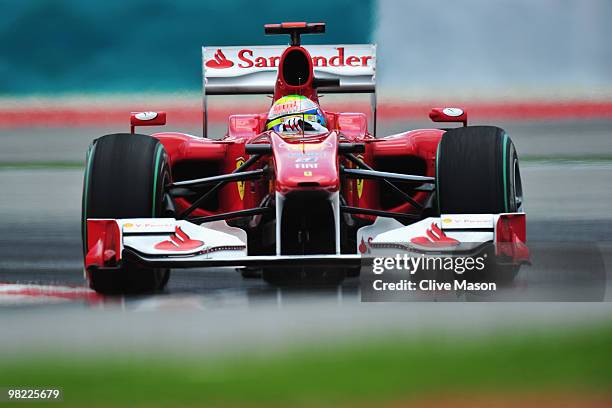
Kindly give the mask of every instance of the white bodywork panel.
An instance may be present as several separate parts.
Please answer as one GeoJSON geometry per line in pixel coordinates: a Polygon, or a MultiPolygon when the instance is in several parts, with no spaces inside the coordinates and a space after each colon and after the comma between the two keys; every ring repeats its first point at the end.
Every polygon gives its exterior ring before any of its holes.
{"type": "Polygon", "coordinates": [[[406,226],[395,220],[388,218],[378,217],[374,224],[361,228],[357,235],[358,253],[367,256],[391,256],[403,252],[423,252],[440,253],[456,251],[460,248],[463,252],[478,248],[484,243],[493,242],[495,237],[495,228],[499,214],[444,214],[439,217],[431,217],[406,226]]]}
{"type": "Polygon", "coordinates": [[[159,219],[119,219],[117,222],[122,232],[123,247],[132,249],[142,254],[158,256],[163,255],[175,257],[180,256],[186,256],[203,259],[237,257],[247,256],[247,234],[242,229],[228,226],[224,221],[218,221],[197,225],[184,220],[176,220],[172,218],[161,218],[159,219]]]}
{"type": "MultiPolygon", "coordinates": [[[[280,57],[288,46],[276,46],[207,46],[202,49],[204,80],[204,92],[209,95],[228,94],[257,94],[273,93],[280,57]]],[[[304,45],[303,47],[311,54],[315,77],[322,78],[340,78],[340,86],[321,87],[320,92],[375,92],[376,45],[370,44],[347,44],[345,45],[304,45]]]]}

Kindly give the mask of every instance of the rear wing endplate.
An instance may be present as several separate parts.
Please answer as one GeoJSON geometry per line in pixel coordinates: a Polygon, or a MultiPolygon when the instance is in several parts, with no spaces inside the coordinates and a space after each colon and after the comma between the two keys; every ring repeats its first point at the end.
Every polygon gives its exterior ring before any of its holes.
{"type": "MultiPolygon", "coordinates": [[[[204,138],[207,134],[207,95],[273,94],[280,57],[288,46],[264,46],[218,47],[202,47],[204,138]]],[[[312,56],[315,78],[339,79],[339,86],[318,87],[319,93],[371,93],[372,113],[375,130],[376,114],[376,91],[375,82],[376,44],[352,44],[350,45],[310,45],[304,46],[312,56]]]]}

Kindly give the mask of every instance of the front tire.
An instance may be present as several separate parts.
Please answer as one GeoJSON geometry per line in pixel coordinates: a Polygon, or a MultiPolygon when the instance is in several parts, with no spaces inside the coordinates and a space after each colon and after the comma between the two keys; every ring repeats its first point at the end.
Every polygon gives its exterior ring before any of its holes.
{"type": "MultiPolygon", "coordinates": [[[[436,194],[439,214],[494,214],[523,211],[523,202],[522,185],[517,153],[512,141],[503,129],[491,126],[473,126],[449,130],[443,135],[438,147],[436,162],[436,194]]],[[[498,265],[491,262],[483,274],[474,280],[494,281],[504,284],[511,283],[521,266],[509,265],[498,265]]]]}
{"type": "MultiPolygon", "coordinates": [[[[110,134],[95,140],[90,147],[87,156],[82,205],[82,218],[83,250],[86,255],[87,218],[153,218],[163,216],[164,212],[163,206],[165,185],[171,181],[167,157],[164,147],[158,140],[149,136],[134,134],[110,134]]],[[[158,291],[164,288],[169,278],[169,270],[145,268],[123,259],[119,269],[106,269],[87,271],[90,287],[100,293],[109,294],[132,293],[144,293],[158,291]]]]}
{"type": "Polygon", "coordinates": [[[493,214],[522,211],[522,186],[516,150],[510,138],[503,129],[491,126],[472,126],[449,130],[443,135],[438,148],[436,163],[437,168],[436,183],[438,210],[440,214],[493,214]]]}

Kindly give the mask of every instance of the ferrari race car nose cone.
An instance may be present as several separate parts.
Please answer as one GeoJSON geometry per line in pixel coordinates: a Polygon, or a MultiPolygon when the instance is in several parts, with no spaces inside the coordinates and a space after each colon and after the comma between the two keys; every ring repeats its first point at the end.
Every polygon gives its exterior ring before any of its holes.
{"type": "Polygon", "coordinates": [[[332,193],[338,191],[340,184],[337,155],[337,136],[335,132],[331,132],[318,138],[302,141],[298,140],[294,141],[285,140],[275,133],[271,137],[274,159],[277,191],[284,194],[290,191],[301,190],[320,190],[332,193]]]}

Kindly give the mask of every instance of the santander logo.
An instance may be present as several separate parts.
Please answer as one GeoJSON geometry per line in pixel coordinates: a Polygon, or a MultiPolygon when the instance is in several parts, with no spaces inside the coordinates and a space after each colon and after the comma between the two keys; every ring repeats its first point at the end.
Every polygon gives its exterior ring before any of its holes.
{"type": "Polygon", "coordinates": [[[160,242],[153,247],[158,250],[175,251],[186,251],[195,249],[203,245],[204,242],[197,240],[192,240],[181,228],[177,226],[173,235],[167,240],[160,242]]]}
{"type": "Polygon", "coordinates": [[[358,247],[358,249],[361,254],[370,253],[370,251],[369,247],[373,238],[368,236],[367,243],[365,241],[362,236],[361,242],[358,247]]]}
{"type": "Polygon", "coordinates": [[[221,49],[217,49],[214,58],[207,61],[205,65],[210,68],[221,69],[229,68],[233,66],[235,62],[228,60],[224,54],[221,49]]]}
{"type": "Polygon", "coordinates": [[[430,227],[426,232],[426,236],[416,237],[411,239],[411,243],[413,243],[425,247],[431,247],[435,248],[446,247],[450,247],[459,245],[459,241],[448,236],[439,228],[437,224],[432,223],[430,227]]]}
{"type": "MultiPolygon", "coordinates": [[[[347,54],[345,47],[337,47],[335,55],[324,56],[326,55],[312,55],[312,62],[314,67],[368,67],[373,59],[372,55],[353,55],[347,54]]],[[[255,68],[278,68],[280,61],[280,56],[256,56],[254,50],[245,48],[237,51],[237,67],[242,69],[255,68]]],[[[234,61],[228,59],[223,53],[221,49],[217,49],[213,58],[207,60],[205,64],[207,68],[222,69],[229,68],[234,66],[234,61]]]]}

